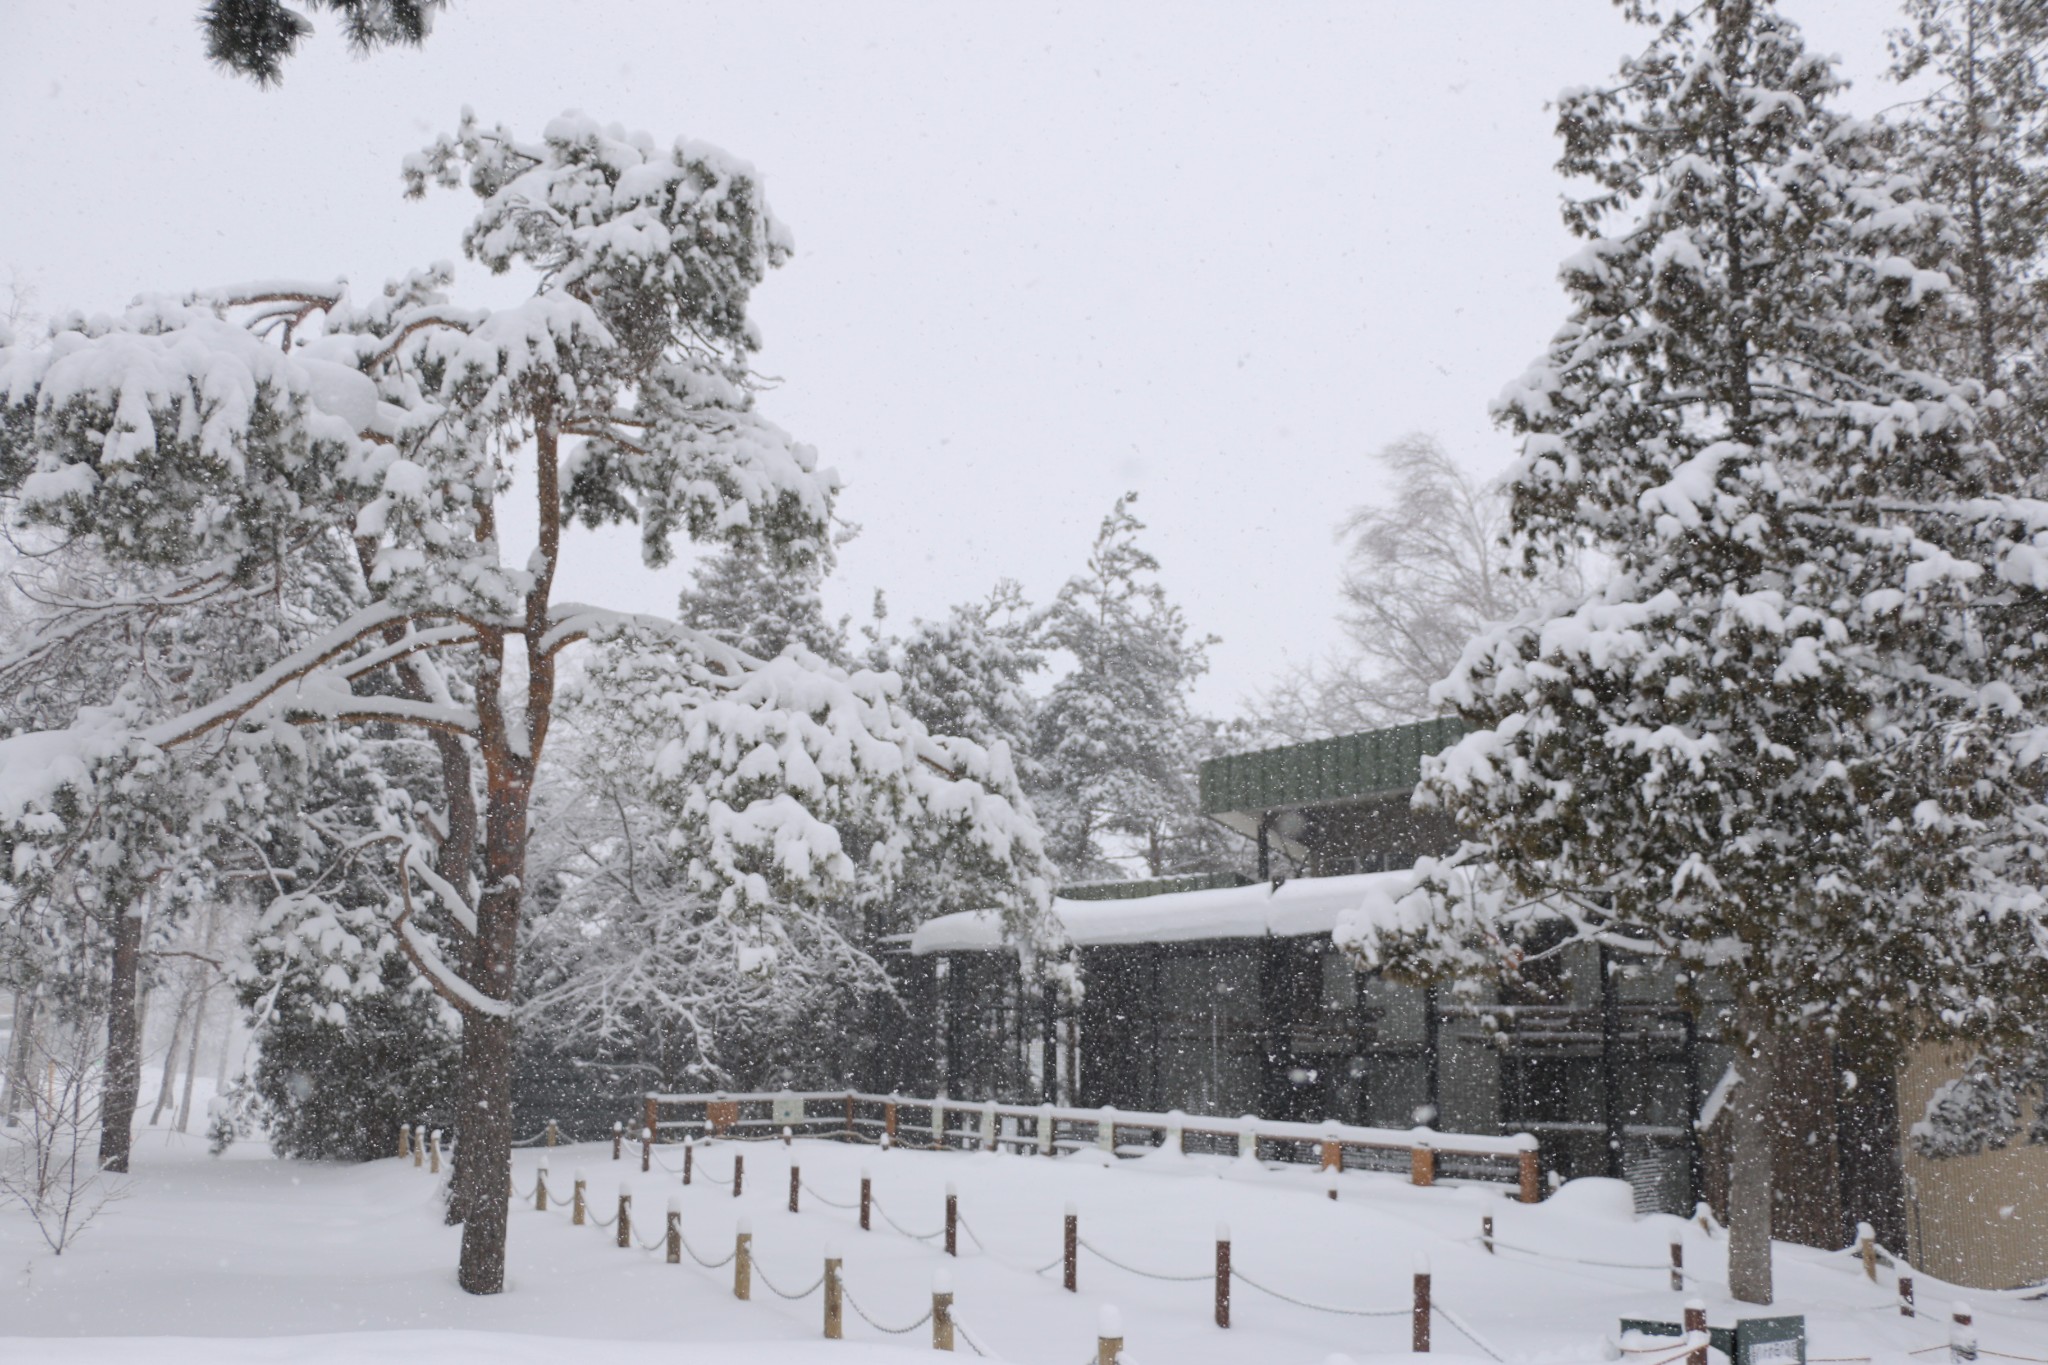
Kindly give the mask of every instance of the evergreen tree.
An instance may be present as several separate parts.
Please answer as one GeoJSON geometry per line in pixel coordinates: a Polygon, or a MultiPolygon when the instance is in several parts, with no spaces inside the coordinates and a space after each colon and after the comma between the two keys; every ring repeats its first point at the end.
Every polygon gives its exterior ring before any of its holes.
{"type": "Polygon", "coordinates": [[[1232,849],[1222,830],[1200,817],[1195,771],[1203,751],[1204,727],[1190,709],[1192,687],[1207,668],[1207,651],[1216,638],[1191,636],[1182,612],[1157,579],[1159,564],[1137,541],[1144,525],[1131,510],[1138,495],[1129,492],[1118,499],[1091,546],[1086,571],[1065,583],[1045,619],[1045,645],[1072,657],[1075,667],[1055,684],[1037,714],[1035,753],[1044,770],[1044,785],[1034,795],[1051,855],[1069,881],[1126,876],[1116,858],[1130,855],[1152,876],[1212,870],[1229,864],[1232,849]]]}
{"type": "MultiPolygon", "coordinates": [[[[305,16],[279,0],[210,0],[201,10],[199,24],[205,37],[207,57],[223,69],[251,79],[263,87],[280,83],[284,61],[296,53],[299,42],[313,31],[313,25],[305,16]]],[[[418,46],[426,39],[436,14],[448,0],[296,0],[312,11],[328,10],[339,19],[350,48],[360,56],[391,46],[418,46]]]]}
{"type": "Polygon", "coordinates": [[[1474,731],[1425,767],[1424,798],[1446,806],[1468,838],[1452,869],[1426,864],[1407,919],[1367,943],[1368,955],[1418,973],[1514,972],[1524,955],[1616,934],[1731,986],[1740,1083],[1732,1096],[1730,1288],[1739,1300],[1771,1301],[1772,1095],[1781,1040],[1798,1030],[1893,1047],[1925,1028],[2000,1027],[2007,967],[2033,958],[2026,844],[2040,830],[2039,690],[2023,680],[2040,658],[1982,649],[1985,622],[2003,647],[2040,628],[2040,507],[1989,497],[1995,452],[1983,438],[1978,388],[1917,367],[1907,349],[1945,293],[1946,275],[1925,266],[1944,219],[1886,159],[1882,133],[1832,111],[1837,79],[1768,0],[1715,0],[1666,21],[1630,6],[1658,35],[1609,88],[1569,92],[1559,107],[1564,173],[1593,183],[1565,212],[1585,246],[1563,270],[1575,307],[1546,354],[1500,400],[1499,417],[1525,437],[1513,484],[1515,526],[1535,558],[1592,546],[1612,571],[1589,596],[1486,633],[1439,691],[1474,731]]]}
{"type": "Polygon", "coordinates": [[[692,582],[678,597],[678,620],[754,657],[772,658],[794,643],[827,661],[842,665],[849,661],[847,623],[827,620],[821,588],[832,567],[832,551],[789,556],[784,563],[774,563],[758,544],[744,542],[717,548],[692,567],[692,582]]]}

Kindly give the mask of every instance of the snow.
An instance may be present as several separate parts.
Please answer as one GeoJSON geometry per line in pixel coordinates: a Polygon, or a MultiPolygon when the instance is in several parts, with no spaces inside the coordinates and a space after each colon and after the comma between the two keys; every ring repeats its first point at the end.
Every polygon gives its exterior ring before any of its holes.
{"type": "MultiPolygon", "coordinates": [[[[997,1360],[1064,1365],[1087,1360],[1110,1309],[1134,1365],[1372,1361],[1408,1354],[1410,1275],[1425,1256],[1441,1311],[1434,1326],[1437,1365],[1486,1359],[1457,1323],[1517,1365],[1594,1365],[1626,1316],[1676,1320],[1687,1296],[1705,1299],[1711,1324],[1780,1313],[1807,1313],[1811,1354],[1901,1365],[1946,1340],[1946,1322],[1899,1318],[1889,1268],[1870,1284],[1853,1253],[1780,1246],[1778,1304],[1740,1310],[1725,1296],[1725,1234],[1665,1215],[1636,1217],[1624,1184],[1572,1181],[1543,1206],[1520,1206],[1487,1185],[1411,1186],[1400,1176],[1346,1171],[1329,1202],[1325,1175],[1231,1158],[1161,1154],[1118,1162],[1089,1151],[1062,1158],[886,1151],[818,1141],[748,1145],[745,1196],[716,1181],[731,1170],[732,1143],[701,1145],[694,1185],[610,1159],[609,1143],[515,1154],[514,1189],[528,1191],[544,1158],[561,1193],[578,1165],[590,1173],[595,1212],[607,1216],[619,1172],[650,1235],[673,1197],[693,1248],[709,1259],[729,1252],[740,1219],[751,1223],[756,1269],[752,1302],[732,1298],[730,1273],[616,1248],[612,1234],[517,1201],[511,1211],[509,1292],[486,1299],[461,1294],[452,1277],[459,1234],[440,1220],[440,1180],[395,1159],[354,1166],[276,1161],[247,1143],[211,1160],[202,1140],[146,1131],[128,1199],[111,1206],[62,1259],[48,1257],[19,1213],[0,1214],[0,1359],[66,1365],[145,1359],[164,1365],[293,1365],[400,1359],[432,1365],[504,1362],[743,1360],[761,1365],[879,1365],[929,1351],[928,1330],[885,1339],[848,1309],[845,1342],[822,1342],[818,1297],[786,1303],[764,1285],[799,1290],[817,1278],[828,1246],[842,1255],[848,1292],[883,1323],[908,1323],[925,1311],[936,1272],[951,1276],[957,1322],[997,1360]],[[1231,1227],[1233,1265],[1253,1279],[1313,1304],[1388,1311],[1385,1317],[1340,1316],[1282,1302],[1239,1282],[1227,1333],[1211,1324],[1211,1241],[1219,1222],[1231,1227]],[[958,1188],[964,1228],[958,1260],[876,1218],[874,1232],[860,1232],[851,1205],[863,1169],[872,1173],[877,1206],[913,1234],[939,1229],[946,1186],[958,1188]],[[1087,1245],[1150,1273],[1199,1277],[1181,1282],[1142,1278],[1083,1249],[1077,1295],[1061,1290],[1055,1263],[1068,1202],[1087,1245]],[[1668,1288],[1668,1243],[1679,1239],[1695,1279],[1682,1294],[1668,1288]],[[787,1213],[788,1163],[802,1166],[803,1212],[787,1213]],[[1496,1255],[1476,1243],[1481,1216],[1494,1218],[1496,1255]]],[[[1985,1349],[2036,1355],[2048,1307],[2010,1294],[1968,1290],[1985,1349]]],[[[1919,1274],[1919,1302],[1942,1305],[1962,1292],[1919,1274]]],[[[656,1154],[679,1170],[681,1152],[669,1145],[656,1154]]]]}
{"type": "MultiPolygon", "coordinates": [[[[1114,900],[1053,899],[1054,914],[1077,947],[1331,933],[1345,916],[1363,904],[1388,902],[1408,893],[1416,881],[1412,872],[1393,872],[1289,880],[1277,886],[1259,884],[1114,900]]],[[[967,911],[936,917],[919,926],[910,943],[914,954],[995,949],[1004,946],[1001,918],[993,911],[967,911]]]]}

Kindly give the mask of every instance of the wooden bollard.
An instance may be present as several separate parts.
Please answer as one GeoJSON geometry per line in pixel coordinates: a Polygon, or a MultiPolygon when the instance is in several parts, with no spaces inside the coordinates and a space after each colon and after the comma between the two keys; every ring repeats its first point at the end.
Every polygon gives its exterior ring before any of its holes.
{"type": "Polygon", "coordinates": [[[1977,1338],[1973,1326],[1973,1315],[1969,1303],[1957,1301],[1951,1305],[1951,1329],[1949,1343],[1951,1365],[1968,1365],[1978,1359],[1979,1351],[1977,1338]]]}
{"type": "Polygon", "coordinates": [[[786,1148],[793,1146],[793,1131],[790,1126],[786,1125],[781,1130],[782,1139],[786,1148]]]}
{"type": "Polygon", "coordinates": [[[1867,1279],[1873,1282],[1877,1280],[1877,1270],[1876,1241],[1873,1226],[1867,1222],[1860,1222],[1857,1226],[1858,1250],[1867,1279]]]}
{"type": "Polygon", "coordinates": [[[844,1126],[846,1134],[850,1138],[857,1134],[856,1119],[856,1096],[850,1092],[845,1098],[844,1107],[844,1126]]]}
{"type": "Polygon", "coordinates": [[[1484,1215],[1482,1219],[1481,1241],[1483,1249],[1490,1255],[1495,1254],[1494,1237],[1494,1219],[1492,1215],[1484,1215]]]}
{"type": "Polygon", "coordinates": [[[431,1130],[429,1137],[429,1174],[439,1174],[441,1165],[441,1130],[431,1130]]]}
{"type": "Polygon", "coordinates": [[[1692,1349],[1688,1352],[1687,1365],[1709,1365],[1709,1338],[1706,1320],[1706,1307],[1703,1300],[1695,1299],[1687,1301],[1684,1307],[1683,1327],[1692,1349]]]}
{"type": "Polygon", "coordinates": [[[424,1155],[426,1130],[424,1124],[414,1126],[414,1137],[413,1164],[417,1167],[424,1166],[424,1155]]]}
{"type": "Polygon", "coordinates": [[[933,1349],[950,1352],[955,1349],[955,1329],[952,1315],[953,1295],[951,1277],[945,1270],[934,1272],[932,1298],[932,1319],[933,1349]]]}
{"type": "Polygon", "coordinates": [[[828,1243],[825,1249],[824,1272],[823,1332],[825,1339],[843,1339],[843,1305],[841,1279],[842,1260],[836,1245],[828,1243]]]}
{"type": "Polygon", "coordinates": [[[580,1170],[575,1173],[574,1180],[572,1202],[572,1225],[580,1226],[585,1224],[587,1207],[586,1194],[586,1179],[584,1173],[580,1170]]]}
{"type": "Polygon", "coordinates": [[[957,1257],[958,1199],[955,1186],[950,1182],[946,1185],[945,1193],[944,1246],[945,1254],[957,1257]]]}
{"type": "Polygon", "coordinates": [[[548,1207],[549,1199],[547,1187],[547,1179],[549,1172],[548,1166],[544,1163],[538,1167],[536,1178],[535,1210],[545,1212],[548,1207]]]}
{"type": "Polygon", "coordinates": [[[612,1160],[617,1161],[622,1159],[623,1126],[621,1122],[615,1121],[612,1133],[612,1160]]]}
{"type": "Polygon", "coordinates": [[[1541,1201],[1541,1188],[1539,1164],[1540,1153],[1534,1149],[1521,1152],[1519,1156],[1519,1198],[1522,1203],[1533,1204],[1541,1201]]]}
{"type": "Polygon", "coordinates": [[[622,1183],[619,1190],[616,1220],[616,1245],[622,1249],[630,1249],[632,1245],[631,1222],[631,1191],[622,1183]]]}
{"type": "Polygon", "coordinates": [[[641,1169],[643,1173],[649,1173],[651,1169],[651,1156],[653,1141],[653,1133],[651,1129],[643,1128],[642,1132],[641,1169]]]}
{"type": "Polygon", "coordinates": [[[671,1195],[667,1206],[665,1237],[667,1262],[671,1264],[679,1264],[682,1258],[681,1207],[680,1196],[671,1195]]]}
{"type": "Polygon", "coordinates": [[[692,1181],[694,1150],[694,1138],[685,1138],[683,1171],[681,1183],[686,1186],[690,1185],[692,1181]]]}
{"type": "Polygon", "coordinates": [[[749,1220],[741,1219],[737,1223],[734,1262],[734,1296],[740,1300],[749,1300],[751,1293],[751,1230],[749,1220]]]}
{"type": "Polygon", "coordinates": [[[795,1213],[800,1212],[799,1201],[801,1183],[800,1176],[800,1168],[793,1164],[790,1168],[788,1203],[788,1212],[795,1213]]]}
{"type": "Polygon", "coordinates": [[[558,1145],[558,1128],[556,1120],[550,1119],[546,1123],[545,1144],[549,1149],[558,1145]]]}
{"type": "Polygon", "coordinates": [[[1682,1292],[1685,1287],[1684,1256],[1682,1241],[1674,1240],[1669,1245],[1670,1261],[1670,1287],[1675,1292],[1682,1292]]]}
{"type": "Polygon", "coordinates": [[[1341,1142],[1325,1139],[1320,1144],[1320,1168],[1326,1171],[1340,1169],[1342,1164],[1342,1153],[1341,1142]]]}
{"type": "Polygon", "coordinates": [[[1065,1207],[1063,1242],[1063,1287],[1069,1292],[1077,1292],[1078,1253],[1079,1249],[1077,1208],[1070,1201],[1065,1207]]]}
{"type": "Polygon", "coordinates": [[[1214,1322],[1219,1328],[1228,1329],[1230,1325],[1231,1291],[1231,1239],[1228,1225],[1219,1223],[1216,1230],[1214,1288],[1214,1322]]]}
{"type": "Polygon", "coordinates": [[[859,1226],[863,1232],[871,1230],[872,1185],[869,1169],[863,1168],[860,1175],[859,1226]]]}
{"type": "Polygon", "coordinates": [[[1431,1326],[1431,1277],[1427,1258],[1418,1258],[1413,1277],[1413,1302],[1411,1312],[1412,1332],[1412,1352],[1427,1354],[1430,1350],[1431,1326]]]}
{"type": "Polygon", "coordinates": [[[399,1160],[404,1161],[410,1154],[410,1131],[408,1126],[402,1123],[398,1127],[398,1145],[397,1156],[399,1160]]]}
{"type": "Polygon", "coordinates": [[[1897,1282],[1899,1311],[1901,1316],[1911,1318],[1917,1315],[1914,1299],[1914,1279],[1908,1275],[1899,1275],[1897,1282]]]}
{"type": "Polygon", "coordinates": [[[733,1196],[736,1199],[740,1197],[742,1192],[744,1175],[744,1154],[736,1152],[734,1157],[733,1196]]]}
{"type": "Polygon", "coordinates": [[[650,1095],[644,1098],[643,1130],[651,1135],[658,1133],[660,1124],[659,1117],[659,1102],[650,1095]]]}
{"type": "Polygon", "coordinates": [[[1104,1305],[1098,1312],[1098,1340],[1095,1365],[1122,1365],[1121,1356],[1124,1340],[1120,1314],[1114,1306],[1104,1305]]]}
{"type": "Polygon", "coordinates": [[[898,1131],[898,1105],[892,1100],[885,1107],[884,1132],[884,1147],[896,1139],[898,1131]]]}
{"type": "Polygon", "coordinates": [[[1411,1183],[1416,1186],[1433,1186],[1435,1179],[1436,1155],[1433,1149],[1424,1144],[1416,1144],[1411,1151],[1411,1183]]]}

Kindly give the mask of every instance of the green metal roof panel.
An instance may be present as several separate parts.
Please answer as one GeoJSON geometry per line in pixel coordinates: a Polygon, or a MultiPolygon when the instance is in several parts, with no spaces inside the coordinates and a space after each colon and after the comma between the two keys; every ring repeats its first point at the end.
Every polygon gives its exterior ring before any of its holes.
{"type": "Polygon", "coordinates": [[[1245,754],[1225,755],[1203,762],[1199,775],[1202,813],[1210,815],[1326,804],[1413,788],[1419,777],[1421,759],[1447,748],[1466,731],[1462,720],[1444,718],[1245,754]]]}

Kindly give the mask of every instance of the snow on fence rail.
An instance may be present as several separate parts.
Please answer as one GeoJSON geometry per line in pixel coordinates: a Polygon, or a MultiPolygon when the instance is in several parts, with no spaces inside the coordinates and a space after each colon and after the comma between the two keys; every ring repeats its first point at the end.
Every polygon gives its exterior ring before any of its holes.
{"type": "Polygon", "coordinates": [[[1522,1202],[1541,1200],[1538,1143],[1529,1133],[1500,1136],[1447,1133],[1421,1127],[1405,1130],[1350,1125],[1119,1110],[1066,1108],[837,1091],[779,1092],[645,1095],[641,1129],[658,1142],[667,1134],[698,1132],[737,1138],[752,1132],[770,1138],[786,1129],[804,1135],[944,1150],[1016,1150],[1044,1154],[1093,1148],[1119,1155],[1139,1155],[1163,1148],[1315,1163],[1324,1168],[1405,1169],[1413,1184],[1427,1186],[1444,1176],[1517,1184],[1522,1202]]]}

